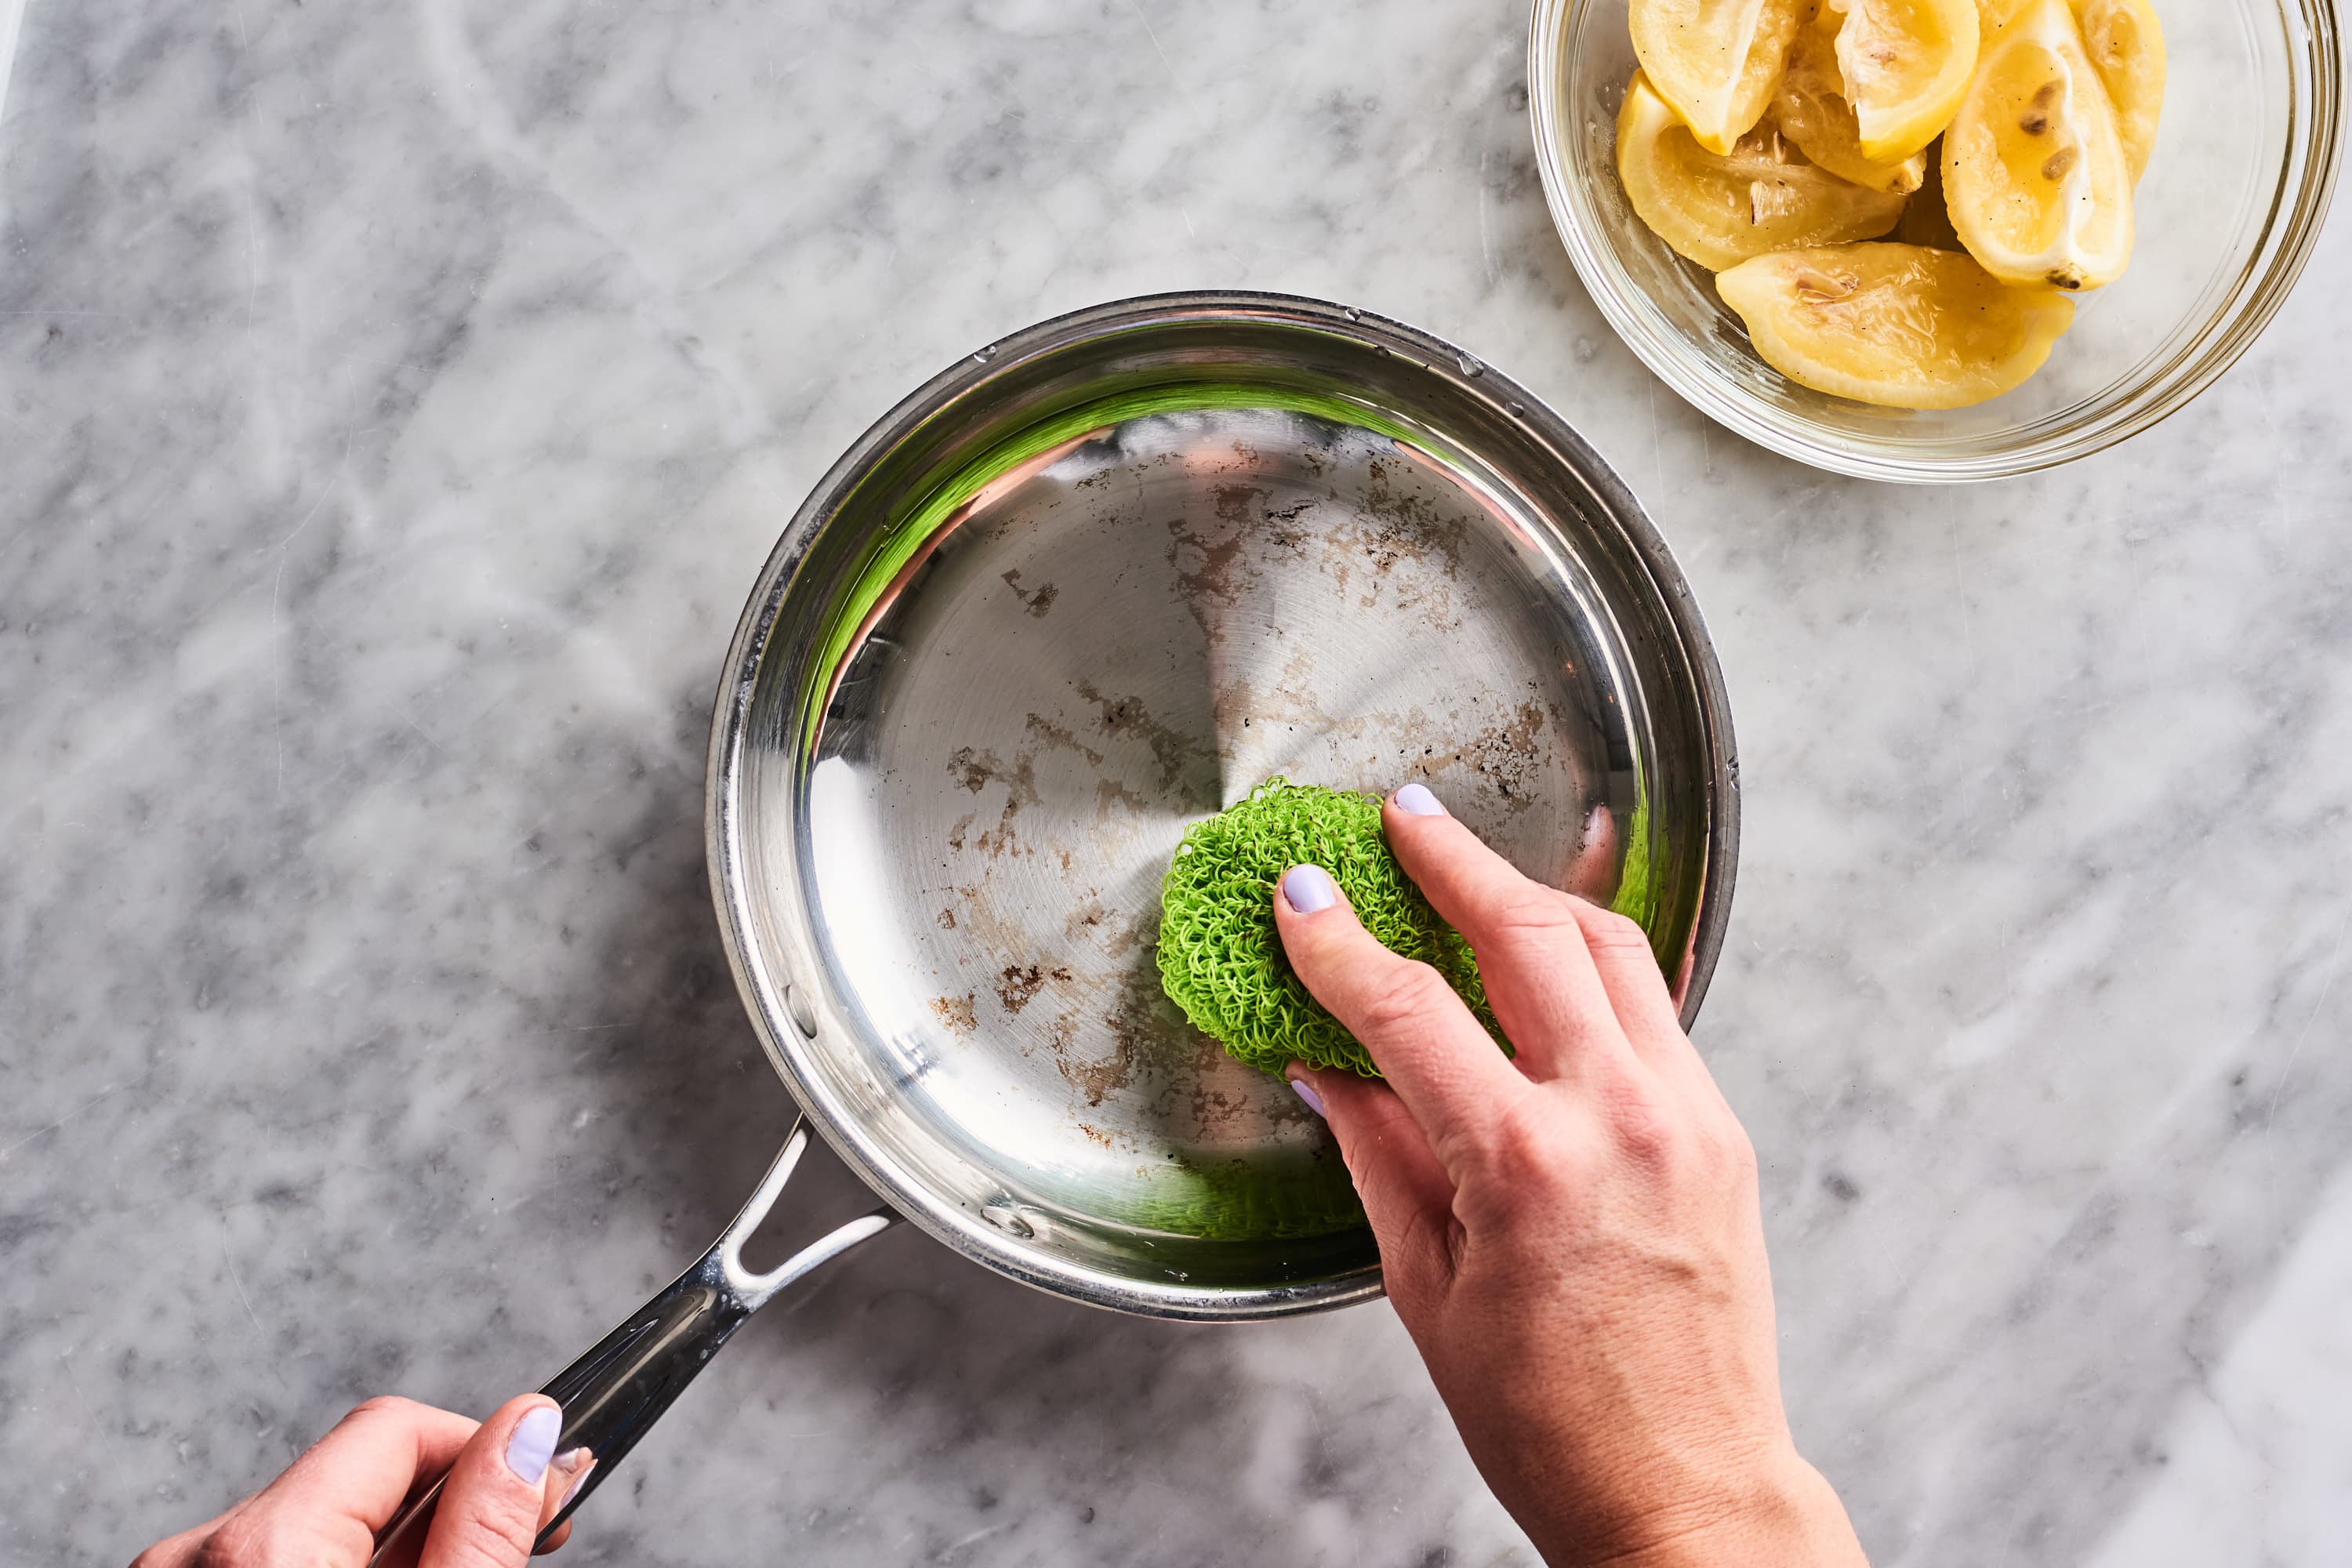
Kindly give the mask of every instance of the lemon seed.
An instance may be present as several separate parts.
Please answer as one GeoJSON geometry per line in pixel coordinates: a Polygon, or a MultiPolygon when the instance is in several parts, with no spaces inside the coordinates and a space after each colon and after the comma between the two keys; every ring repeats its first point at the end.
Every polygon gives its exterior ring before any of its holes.
{"type": "Polygon", "coordinates": [[[2063,89],[2063,80],[2052,79],[2044,83],[2035,93],[2028,108],[2019,120],[2020,128],[2029,134],[2038,136],[2048,132],[2052,121],[2052,111],[2063,89]]]}

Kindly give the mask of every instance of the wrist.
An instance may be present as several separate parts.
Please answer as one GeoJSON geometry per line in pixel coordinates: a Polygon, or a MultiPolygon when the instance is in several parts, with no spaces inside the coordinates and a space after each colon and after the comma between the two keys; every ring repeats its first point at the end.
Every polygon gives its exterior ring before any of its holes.
{"type": "Polygon", "coordinates": [[[1551,1568],[1868,1568],[1867,1561],[1835,1491],[1820,1473],[1790,1447],[1745,1479],[1725,1485],[1706,1504],[1657,1519],[1641,1543],[1606,1555],[1544,1553],[1551,1568]]]}

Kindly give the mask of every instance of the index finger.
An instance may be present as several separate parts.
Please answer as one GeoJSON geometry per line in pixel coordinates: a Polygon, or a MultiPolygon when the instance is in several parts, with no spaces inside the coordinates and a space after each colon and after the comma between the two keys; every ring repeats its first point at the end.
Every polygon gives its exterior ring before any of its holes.
{"type": "Polygon", "coordinates": [[[215,1525],[207,1542],[224,1561],[307,1561],[365,1563],[373,1550],[375,1534],[402,1505],[420,1474],[436,1475],[453,1462],[478,1425],[468,1418],[405,1399],[378,1398],[359,1405],[259,1493],[215,1525]]]}
{"type": "Polygon", "coordinates": [[[419,1476],[437,1476],[450,1466],[480,1426],[469,1417],[404,1398],[383,1397],[367,1401],[354,1409],[256,1499],[256,1507],[265,1504],[282,1489],[335,1508],[365,1526],[373,1536],[399,1510],[419,1476]]]}
{"type": "MultiPolygon", "coordinates": [[[[1423,785],[1407,784],[1384,804],[1383,826],[1391,849],[1433,908],[1470,942],[1495,1015],[1518,1048],[1520,1068],[1537,1080],[1573,1076],[1591,1062],[1630,1059],[1640,998],[1611,983],[1595,952],[1582,901],[1527,877],[1445,809],[1423,785]]],[[[1591,910],[1595,923],[1609,917],[1591,910]]]]}
{"type": "Polygon", "coordinates": [[[1459,1181],[1499,1107],[1528,1094],[1530,1086],[1434,968],[1390,951],[1361,924],[1335,879],[1319,867],[1299,866],[1286,873],[1275,894],[1276,925],[1292,966],[1304,984],[1360,1042],[1424,1133],[1447,1173],[1459,1181]]]}

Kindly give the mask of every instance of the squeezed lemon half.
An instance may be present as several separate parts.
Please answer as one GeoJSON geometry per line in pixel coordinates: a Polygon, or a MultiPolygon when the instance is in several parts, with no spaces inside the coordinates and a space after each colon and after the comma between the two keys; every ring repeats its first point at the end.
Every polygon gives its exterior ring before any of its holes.
{"type": "Polygon", "coordinates": [[[1846,180],[1877,190],[1903,195],[1918,190],[1924,183],[1927,159],[1921,152],[1893,163],[1875,163],[1864,153],[1855,110],[1843,96],[1844,87],[1835,52],[1837,13],[1830,12],[1799,27],[1769,114],[1780,130],[1812,163],[1846,180]]]}
{"type": "Polygon", "coordinates": [[[1809,162],[1782,138],[1768,120],[1739,140],[1727,156],[1704,149],[1638,70],[1629,84],[1617,127],[1620,175],[1634,212],[1678,253],[1717,272],[1769,251],[1872,237],[1890,231],[1901,216],[1906,197],[1853,184],[1809,162]]]}
{"type": "MultiPolygon", "coordinates": [[[[2086,50],[2116,111],[2117,126],[2136,181],[2143,173],[2154,145],[2166,83],[2167,54],[2161,25],[2149,0],[2070,0],[2086,50]]],[[[2028,0],[1978,0],[1980,34],[1987,41],[2023,8],[2028,0]]]]}
{"type": "Polygon", "coordinates": [[[1757,124],[1771,99],[1788,48],[1804,9],[1802,0],[1634,0],[1628,14],[1633,41],[1642,69],[1702,147],[1717,153],[1729,153],[1736,141],[1757,124]]]}
{"type": "Polygon", "coordinates": [[[2116,112],[2067,0],[2034,0],[2015,14],[1989,45],[1945,139],[1944,182],[1950,217],[1959,238],[1989,272],[2009,283],[2077,290],[2103,286],[2124,270],[2133,244],[2132,172],[2117,127],[2116,112]]]}
{"type": "Polygon", "coordinates": [[[1979,18],[1976,0],[1843,0],[1843,19],[1836,33],[1835,51],[1847,100],[1854,109],[1863,156],[1879,163],[1898,162],[1920,152],[1949,123],[1976,68],[1979,46],[1979,18]]]}
{"type": "Polygon", "coordinates": [[[1757,353],[1783,375],[1815,391],[1881,405],[1912,409],[1967,407],[2014,389],[2037,371],[2073,321],[2074,303],[2061,292],[2005,287],[1965,254],[1891,243],[1867,243],[1782,251],[1758,257],[1719,275],[1717,291],[1747,324],[1757,353]]]}
{"type": "Polygon", "coordinates": [[[2117,132],[2135,183],[2144,172],[2155,142],[2166,82],[2167,56],[2161,26],[2148,0],[2079,0],[2075,12],[2086,51],[2105,89],[2116,113],[2117,132]]]}
{"type": "Polygon", "coordinates": [[[1829,395],[1917,411],[1966,407],[2010,392],[2038,371],[2074,319],[2071,293],[2104,286],[2124,271],[2134,246],[2134,192],[2155,144],[2166,83],[2166,43],[2150,0],[1630,0],[1629,23],[1642,67],[1630,80],[1617,126],[1618,171],[1632,210],[1678,255],[1717,272],[1718,295],[1745,322],[1756,353],[1792,381],[1829,395]]]}
{"type": "Polygon", "coordinates": [[[2025,4],[2028,0],[1977,0],[1979,21],[1980,43],[1988,43],[2025,4]]]}

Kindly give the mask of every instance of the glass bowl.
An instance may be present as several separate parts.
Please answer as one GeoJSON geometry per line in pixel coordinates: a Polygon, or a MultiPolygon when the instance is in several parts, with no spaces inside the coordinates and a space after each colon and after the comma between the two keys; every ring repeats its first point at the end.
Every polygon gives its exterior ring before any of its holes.
{"type": "Polygon", "coordinates": [[[2334,0],[2157,0],[2168,47],[2168,81],[2159,138],[2138,190],[2135,256],[2120,280],[2078,299],[2077,320],[2040,374],[2014,392],[1970,408],[1927,413],[1876,407],[1814,392],[1780,376],[1752,352],[1743,322],[1718,298],[1711,274],[1677,256],[1632,213],[1615,169],[1615,121],[1634,62],[1624,0],[1536,0],[1530,39],[1530,113],[1549,211],[1585,285],[1614,329],[1657,375],[1711,418],[1769,449],[1828,470],[1887,481],[1947,482],[1987,479],[2046,468],[2093,453],[2155,424],[2185,405],[2238,359],[2277,310],[2305,263],[2320,229],[2339,165],[2344,62],[2334,0]]]}

